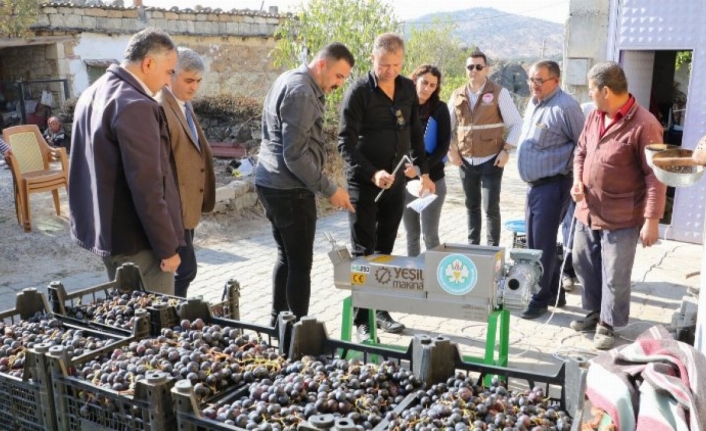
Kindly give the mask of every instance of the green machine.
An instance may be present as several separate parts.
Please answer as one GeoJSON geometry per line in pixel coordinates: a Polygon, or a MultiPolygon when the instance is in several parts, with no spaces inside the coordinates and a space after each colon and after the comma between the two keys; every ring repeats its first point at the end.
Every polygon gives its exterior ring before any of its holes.
{"type": "Polygon", "coordinates": [[[371,345],[377,338],[375,332],[375,309],[421,315],[459,319],[468,321],[487,322],[488,326],[484,357],[469,357],[464,359],[492,365],[506,366],[508,361],[509,343],[509,310],[522,310],[528,303],[532,294],[539,290],[538,282],[543,272],[540,261],[541,251],[529,249],[513,249],[509,251],[510,263],[505,262],[505,248],[462,244],[442,244],[416,257],[410,257],[376,254],[363,257],[352,257],[348,249],[337,245],[329,233],[328,237],[333,249],[329,254],[334,270],[334,283],[337,288],[351,290],[351,295],[344,300],[341,340],[350,341],[353,327],[353,307],[370,308],[371,345]]]}

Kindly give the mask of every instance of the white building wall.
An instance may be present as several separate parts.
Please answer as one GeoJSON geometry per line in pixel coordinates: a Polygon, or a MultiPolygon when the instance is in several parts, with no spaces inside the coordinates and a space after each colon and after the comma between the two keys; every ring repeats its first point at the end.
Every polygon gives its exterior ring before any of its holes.
{"type": "Polygon", "coordinates": [[[84,60],[95,59],[114,59],[121,62],[123,55],[131,35],[121,35],[111,36],[102,34],[84,33],[78,36],[76,44],[73,48],[73,55],[67,58],[70,73],[73,77],[72,88],[72,93],[77,98],[89,85],[87,70],[84,60]]]}

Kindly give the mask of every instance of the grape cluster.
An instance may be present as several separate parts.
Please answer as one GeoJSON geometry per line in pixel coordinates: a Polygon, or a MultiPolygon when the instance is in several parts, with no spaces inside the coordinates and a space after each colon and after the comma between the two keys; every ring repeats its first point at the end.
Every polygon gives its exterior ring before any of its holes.
{"type": "Polygon", "coordinates": [[[16,377],[22,377],[25,362],[26,350],[42,344],[48,347],[64,345],[70,357],[79,356],[87,352],[104,347],[107,341],[85,333],[82,329],[64,328],[59,320],[38,312],[31,318],[14,323],[0,322],[0,371],[16,377]]]}
{"type": "Polygon", "coordinates": [[[115,290],[111,290],[106,298],[101,298],[87,304],[83,304],[75,306],[67,307],[66,312],[68,316],[84,321],[88,321],[129,330],[133,328],[135,317],[135,310],[150,307],[159,304],[164,304],[170,306],[176,306],[185,300],[178,298],[169,298],[157,294],[140,291],[133,291],[129,293],[121,293],[115,290]]]}
{"type": "Polygon", "coordinates": [[[384,362],[380,365],[364,364],[355,359],[350,360],[304,357],[301,361],[289,362],[274,379],[263,379],[252,383],[249,388],[249,394],[232,403],[219,406],[208,406],[201,411],[205,417],[250,430],[295,430],[301,422],[320,414],[332,414],[336,417],[345,417],[353,421],[359,429],[372,429],[385,418],[390,419],[395,417],[393,410],[411,393],[422,387],[422,383],[407,370],[392,362],[384,362]]]}
{"type": "Polygon", "coordinates": [[[195,393],[200,398],[206,397],[229,387],[262,379],[275,377],[284,363],[284,359],[278,354],[277,350],[263,343],[255,337],[242,333],[237,329],[215,325],[205,325],[202,319],[196,319],[192,322],[184,319],[178,327],[172,329],[164,328],[159,337],[132,342],[124,348],[114,350],[111,355],[91,360],[83,364],[77,371],[76,377],[89,381],[98,386],[117,391],[129,391],[133,389],[136,382],[145,379],[146,372],[150,370],[159,370],[176,379],[189,379],[195,386],[195,393]]]}
{"type": "Polygon", "coordinates": [[[421,431],[442,430],[467,431],[570,431],[571,421],[565,412],[558,410],[550,404],[541,387],[514,393],[506,389],[496,377],[490,387],[480,387],[461,373],[444,383],[433,385],[429,389],[416,391],[416,404],[390,423],[390,430],[410,430],[421,431]]]}

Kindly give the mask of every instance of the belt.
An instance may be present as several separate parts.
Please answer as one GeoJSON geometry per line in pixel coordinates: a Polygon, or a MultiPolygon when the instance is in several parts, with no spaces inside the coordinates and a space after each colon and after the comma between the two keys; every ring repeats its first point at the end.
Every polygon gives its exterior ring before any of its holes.
{"type": "Polygon", "coordinates": [[[569,175],[562,174],[558,174],[553,176],[541,178],[537,180],[528,182],[532,187],[536,187],[551,183],[556,182],[569,177],[569,175]]]}

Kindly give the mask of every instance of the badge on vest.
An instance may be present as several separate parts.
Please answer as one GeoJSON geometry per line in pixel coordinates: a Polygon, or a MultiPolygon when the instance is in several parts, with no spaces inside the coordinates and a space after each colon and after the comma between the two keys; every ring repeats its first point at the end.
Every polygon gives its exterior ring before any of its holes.
{"type": "Polygon", "coordinates": [[[492,103],[494,99],[494,95],[491,93],[487,93],[482,96],[482,102],[485,104],[490,104],[492,103]]]}

